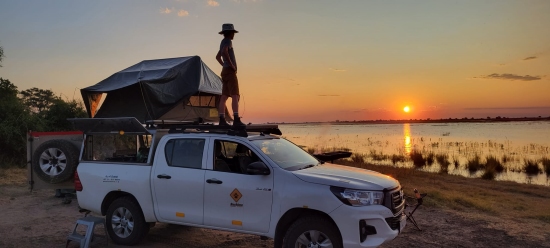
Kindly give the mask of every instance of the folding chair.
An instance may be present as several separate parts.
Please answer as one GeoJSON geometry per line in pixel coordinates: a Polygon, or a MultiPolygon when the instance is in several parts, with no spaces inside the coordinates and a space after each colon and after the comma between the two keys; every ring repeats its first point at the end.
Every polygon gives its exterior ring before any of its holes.
{"type": "Polygon", "coordinates": [[[410,204],[406,203],[405,206],[405,208],[410,207],[414,207],[414,210],[413,208],[412,212],[405,213],[406,217],[407,215],[407,220],[411,222],[418,230],[422,231],[422,230],[418,225],[416,221],[413,216],[414,213],[419,206],[423,204],[423,198],[427,196],[427,193],[424,193],[420,194],[416,188],[414,189],[415,197],[408,197],[407,195],[407,199],[416,199],[416,204],[410,204]]]}

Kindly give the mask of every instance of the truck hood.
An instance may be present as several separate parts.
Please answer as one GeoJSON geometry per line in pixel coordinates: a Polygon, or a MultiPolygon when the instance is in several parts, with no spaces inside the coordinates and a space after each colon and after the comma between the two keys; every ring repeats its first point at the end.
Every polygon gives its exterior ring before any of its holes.
{"type": "Polygon", "coordinates": [[[395,179],[391,177],[374,171],[352,167],[327,163],[316,166],[296,171],[293,171],[293,174],[302,180],[307,182],[353,189],[366,190],[377,190],[392,189],[398,186],[399,182],[395,179]]]}

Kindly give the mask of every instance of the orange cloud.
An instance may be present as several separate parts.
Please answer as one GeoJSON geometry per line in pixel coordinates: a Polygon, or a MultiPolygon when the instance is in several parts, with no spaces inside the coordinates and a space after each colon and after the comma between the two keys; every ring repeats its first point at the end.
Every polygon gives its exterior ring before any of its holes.
{"type": "Polygon", "coordinates": [[[179,13],[177,13],[179,17],[184,17],[189,15],[189,12],[185,10],[181,9],[181,10],[177,12],[179,13]]]}
{"type": "Polygon", "coordinates": [[[174,10],[173,6],[172,8],[165,7],[167,8],[162,8],[160,9],[160,13],[165,14],[170,14],[173,10],[174,12],[174,10]]]}
{"type": "Polygon", "coordinates": [[[213,0],[208,0],[207,3],[209,6],[215,7],[219,6],[219,3],[217,1],[213,0]]]}
{"type": "Polygon", "coordinates": [[[486,75],[478,77],[474,77],[474,78],[493,79],[511,80],[530,81],[539,80],[542,78],[539,76],[535,76],[527,75],[523,76],[514,74],[506,73],[500,74],[494,73],[492,74],[486,75]]]}

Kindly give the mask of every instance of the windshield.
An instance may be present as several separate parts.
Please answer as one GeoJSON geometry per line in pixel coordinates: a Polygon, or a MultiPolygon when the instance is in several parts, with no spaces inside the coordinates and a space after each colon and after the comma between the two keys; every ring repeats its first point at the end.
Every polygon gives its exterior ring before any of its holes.
{"type": "Polygon", "coordinates": [[[268,139],[266,140],[256,140],[252,141],[253,144],[260,148],[262,152],[270,158],[282,168],[286,170],[297,170],[306,168],[314,166],[319,164],[319,161],[308,153],[294,144],[284,139],[268,139]]]}

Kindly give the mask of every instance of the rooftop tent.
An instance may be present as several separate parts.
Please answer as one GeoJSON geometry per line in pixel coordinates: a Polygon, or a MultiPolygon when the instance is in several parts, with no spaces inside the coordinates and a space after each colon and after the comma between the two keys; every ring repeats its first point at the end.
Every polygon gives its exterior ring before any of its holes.
{"type": "Polygon", "coordinates": [[[80,90],[89,116],[100,118],[123,117],[134,117],[143,123],[146,120],[166,119],[175,120],[197,120],[201,118],[205,121],[216,121],[218,116],[216,107],[222,90],[222,83],[220,78],[202,62],[199,56],[186,57],[152,60],[146,60],[123,70],[94,85],[80,90]],[[100,107],[100,102],[105,95],[104,100],[100,107]]]}

